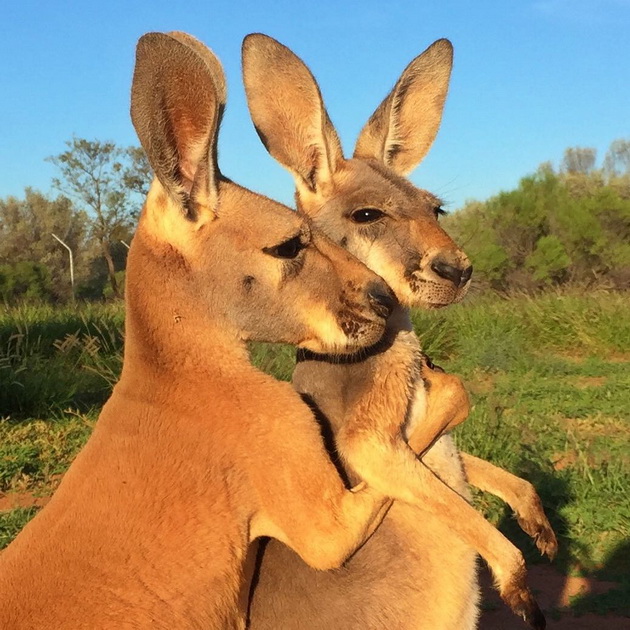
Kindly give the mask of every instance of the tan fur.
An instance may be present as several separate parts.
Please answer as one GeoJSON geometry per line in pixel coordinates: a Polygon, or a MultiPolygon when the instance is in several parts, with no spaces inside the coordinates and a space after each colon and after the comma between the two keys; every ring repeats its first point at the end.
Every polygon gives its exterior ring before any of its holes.
{"type": "MultiPolygon", "coordinates": [[[[388,349],[347,365],[307,355],[294,372],[294,383],[331,425],[342,462],[351,481],[359,478],[408,505],[396,504],[372,539],[341,570],[324,576],[311,573],[273,540],[264,553],[251,604],[251,629],[281,628],[423,628],[458,629],[475,627],[478,599],[473,548],[480,552],[493,569],[501,594],[514,611],[527,617],[533,627],[543,627],[544,620],[524,581],[524,562],[520,552],[465,501],[468,496],[462,465],[450,438],[438,436],[467,417],[468,399],[458,378],[433,372],[422,361],[417,338],[413,335],[406,311],[390,321],[388,349]],[[401,419],[411,414],[407,427],[411,449],[402,442],[401,419]],[[428,387],[427,397],[417,378],[419,368],[428,387]],[[379,411],[372,419],[366,408],[379,411]],[[422,462],[413,453],[425,453],[422,462]]],[[[353,159],[345,160],[311,73],[293,53],[267,36],[248,35],[243,46],[244,80],[253,121],[270,153],[296,175],[298,206],[335,240],[377,272],[390,284],[402,304],[436,308],[462,299],[471,273],[465,256],[440,227],[435,216],[440,201],[402,177],[424,157],[437,132],[450,74],[451,46],[442,39],[411,63],[361,133],[353,159]],[[361,208],[377,209],[383,215],[362,225],[352,221],[361,208]],[[440,265],[450,265],[449,278],[439,273],[440,265]]],[[[541,523],[551,532],[543,513],[541,523]]]]}
{"type": "Polygon", "coordinates": [[[336,568],[362,543],[382,517],[388,503],[372,489],[347,491],[328,457],[312,413],[292,387],[255,370],[248,360],[247,340],[285,341],[315,350],[354,352],[381,339],[389,297],[386,284],[350,255],[311,228],[305,217],[222,178],[216,164],[216,139],[225,92],[220,65],[212,53],[186,35],[150,33],[139,40],[132,94],[132,119],[156,175],[130,249],[127,272],[126,345],[122,375],[89,440],[68,471],[53,498],[0,556],[0,627],[4,630],[236,629],[245,626],[237,604],[249,543],[260,536],[275,536],[316,569],[336,568]],[[280,255],[276,247],[296,237],[302,244],[295,256],[280,255]],[[315,308],[327,319],[326,327],[314,326],[310,312],[315,308]]]}

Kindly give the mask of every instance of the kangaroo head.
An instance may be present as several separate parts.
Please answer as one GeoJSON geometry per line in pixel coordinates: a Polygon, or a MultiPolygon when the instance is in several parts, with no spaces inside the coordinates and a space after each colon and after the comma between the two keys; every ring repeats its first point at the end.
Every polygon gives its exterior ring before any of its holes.
{"type": "Polygon", "coordinates": [[[338,136],[327,114],[317,83],[307,67],[293,52],[273,39],[261,34],[251,34],[243,42],[243,75],[251,115],[257,130],[268,151],[293,174],[296,183],[298,206],[336,242],[342,245],[387,281],[401,302],[408,306],[436,308],[461,300],[469,287],[472,268],[468,259],[439,225],[438,216],[442,212],[440,199],[429,192],[416,187],[405,177],[426,155],[438,131],[452,67],[452,45],[446,40],[438,40],[408,65],[391,92],[373,114],[361,132],[352,159],[344,159],[338,136]]]}
{"type": "Polygon", "coordinates": [[[130,253],[127,297],[130,309],[142,302],[141,311],[152,310],[155,315],[195,322],[186,334],[200,336],[211,327],[213,337],[290,343],[320,352],[350,352],[380,340],[393,302],[383,281],[314,228],[309,218],[235,184],[220,174],[217,164],[217,136],[227,94],[220,62],[207,47],[184,33],[148,33],[139,40],[133,81],[131,112],[133,122],[155,175],[130,253]]]}

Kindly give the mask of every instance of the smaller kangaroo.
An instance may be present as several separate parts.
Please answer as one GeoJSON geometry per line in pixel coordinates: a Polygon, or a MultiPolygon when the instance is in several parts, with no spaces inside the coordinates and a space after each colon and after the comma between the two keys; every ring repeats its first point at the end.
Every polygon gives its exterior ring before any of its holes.
{"type": "MultiPolygon", "coordinates": [[[[301,351],[293,384],[331,425],[341,462],[351,481],[358,478],[406,505],[395,504],[379,529],[341,571],[316,576],[273,540],[265,549],[253,591],[250,619],[251,630],[341,627],[346,628],[472,628],[476,626],[477,600],[473,547],[489,563],[504,601],[534,628],[543,628],[546,622],[525,582],[525,564],[521,553],[459,495],[468,496],[458,454],[448,436],[430,448],[443,431],[462,421],[468,413],[468,399],[458,378],[431,370],[423,359],[405,307],[390,318],[389,344],[341,360],[301,351]],[[380,411],[371,418],[367,406],[380,411]]],[[[298,207],[330,236],[388,281],[403,306],[437,308],[460,300],[466,292],[472,269],[466,257],[439,226],[440,200],[403,178],[422,160],[436,136],[448,87],[453,51],[449,41],[439,40],[411,63],[363,129],[352,159],[346,160],[311,72],[291,51],[268,36],[253,33],[243,43],[243,73],[250,111],[256,128],[268,151],[295,176],[298,207]]],[[[531,485],[479,459],[462,454],[463,463],[484,489],[528,487],[533,494],[510,497],[528,532],[534,534],[542,551],[554,554],[557,542],[531,485]]]]}
{"type": "Polygon", "coordinates": [[[327,454],[314,415],[290,384],[279,382],[251,366],[246,341],[257,340],[292,343],[315,352],[350,353],[379,342],[395,301],[385,283],[349,254],[316,231],[304,217],[221,176],[217,164],[217,135],[226,97],[220,62],[205,46],[184,33],[148,33],[139,40],[132,89],[131,117],[155,174],[128,257],[126,299],[126,341],[122,374],[99,418],[91,438],[71,466],[50,502],[0,555],[0,626],[3,630],[238,629],[245,625],[237,603],[248,545],[259,536],[271,536],[283,541],[314,569],[338,567],[377,526],[389,503],[373,488],[347,490],[327,454]]]}

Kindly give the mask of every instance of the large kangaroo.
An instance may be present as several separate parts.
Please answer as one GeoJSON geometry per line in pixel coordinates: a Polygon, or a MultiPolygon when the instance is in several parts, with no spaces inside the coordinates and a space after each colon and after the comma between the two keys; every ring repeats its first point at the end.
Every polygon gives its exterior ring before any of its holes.
{"type": "Polygon", "coordinates": [[[313,414],[290,384],[279,382],[250,365],[246,342],[253,339],[291,343],[316,352],[352,352],[379,341],[394,301],[385,283],[345,251],[316,232],[304,217],[221,176],[217,166],[216,141],[226,93],[220,62],[201,43],[181,33],[149,33],[138,41],[130,114],[156,176],[146,201],[128,259],[126,337],[123,372],[90,437],[49,503],[0,556],[0,627],[4,630],[236,629],[245,626],[237,602],[248,544],[258,536],[273,536],[287,545],[315,569],[339,567],[378,523],[388,503],[371,488],[348,492],[328,456],[313,414]]]}
{"type": "MultiPolygon", "coordinates": [[[[521,553],[461,497],[468,497],[466,473],[473,484],[506,498],[542,551],[554,555],[557,543],[532,485],[475,457],[458,453],[447,435],[427,451],[439,433],[465,418],[469,407],[459,379],[432,372],[427,365],[414,365],[429,386],[428,399],[414,375],[412,341],[407,310],[397,312],[399,334],[387,352],[340,362],[310,353],[300,353],[293,384],[331,424],[345,470],[352,481],[358,477],[398,500],[374,536],[338,572],[314,573],[281,544],[272,541],[266,546],[254,586],[250,613],[252,630],[341,628],[372,629],[420,628],[462,630],[476,627],[478,599],[474,548],[490,563],[503,599],[536,629],[546,623],[525,583],[525,565],[521,553]],[[410,448],[424,456],[421,462],[403,443],[400,428],[403,417],[410,448]],[[372,423],[364,412],[367,404],[384,409],[372,423]],[[396,409],[401,396],[391,396],[396,389],[408,392],[407,405],[396,409]]],[[[403,177],[423,159],[437,134],[450,76],[453,49],[447,40],[439,40],[407,67],[390,95],[381,104],[362,131],[352,159],[344,160],[338,137],[326,113],[317,84],[308,69],[291,51],[267,36],[249,35],[243,45],[244,80],[253,122],[269,152],[295,175],[298,206],[326,233],[387,280],[403,305],[435,308],[460,300],[466,291],[471,271],[468,260],[439,226],[440,201],[433,195],[417,188],[403,177]]]]}

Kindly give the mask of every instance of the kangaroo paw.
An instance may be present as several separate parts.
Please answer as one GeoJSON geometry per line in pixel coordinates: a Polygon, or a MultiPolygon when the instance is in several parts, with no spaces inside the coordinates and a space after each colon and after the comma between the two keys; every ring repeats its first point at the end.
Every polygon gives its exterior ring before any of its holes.
{"type": "Polygon", "coordinates": [[[526,573],[524,569],[511,581],[509,586],[501,590],[501,596],[503,600],[514,613],[522,618],[529,626],[535,630],[544,630],[546,627],[546,620],[535,599],[531,592],[525,583],[525,577],[526,573]]]}
{"type": "Polygon", "coordinates": [[[541,507],[541,510],[536,510],[533,516],[528,517],[521,515],[517,515],[517,520],[520,526],[534,541],[541,554],[546,556],[551,560],[555,559],[558,549],[558,542],[555,534],[541,507]]]}

